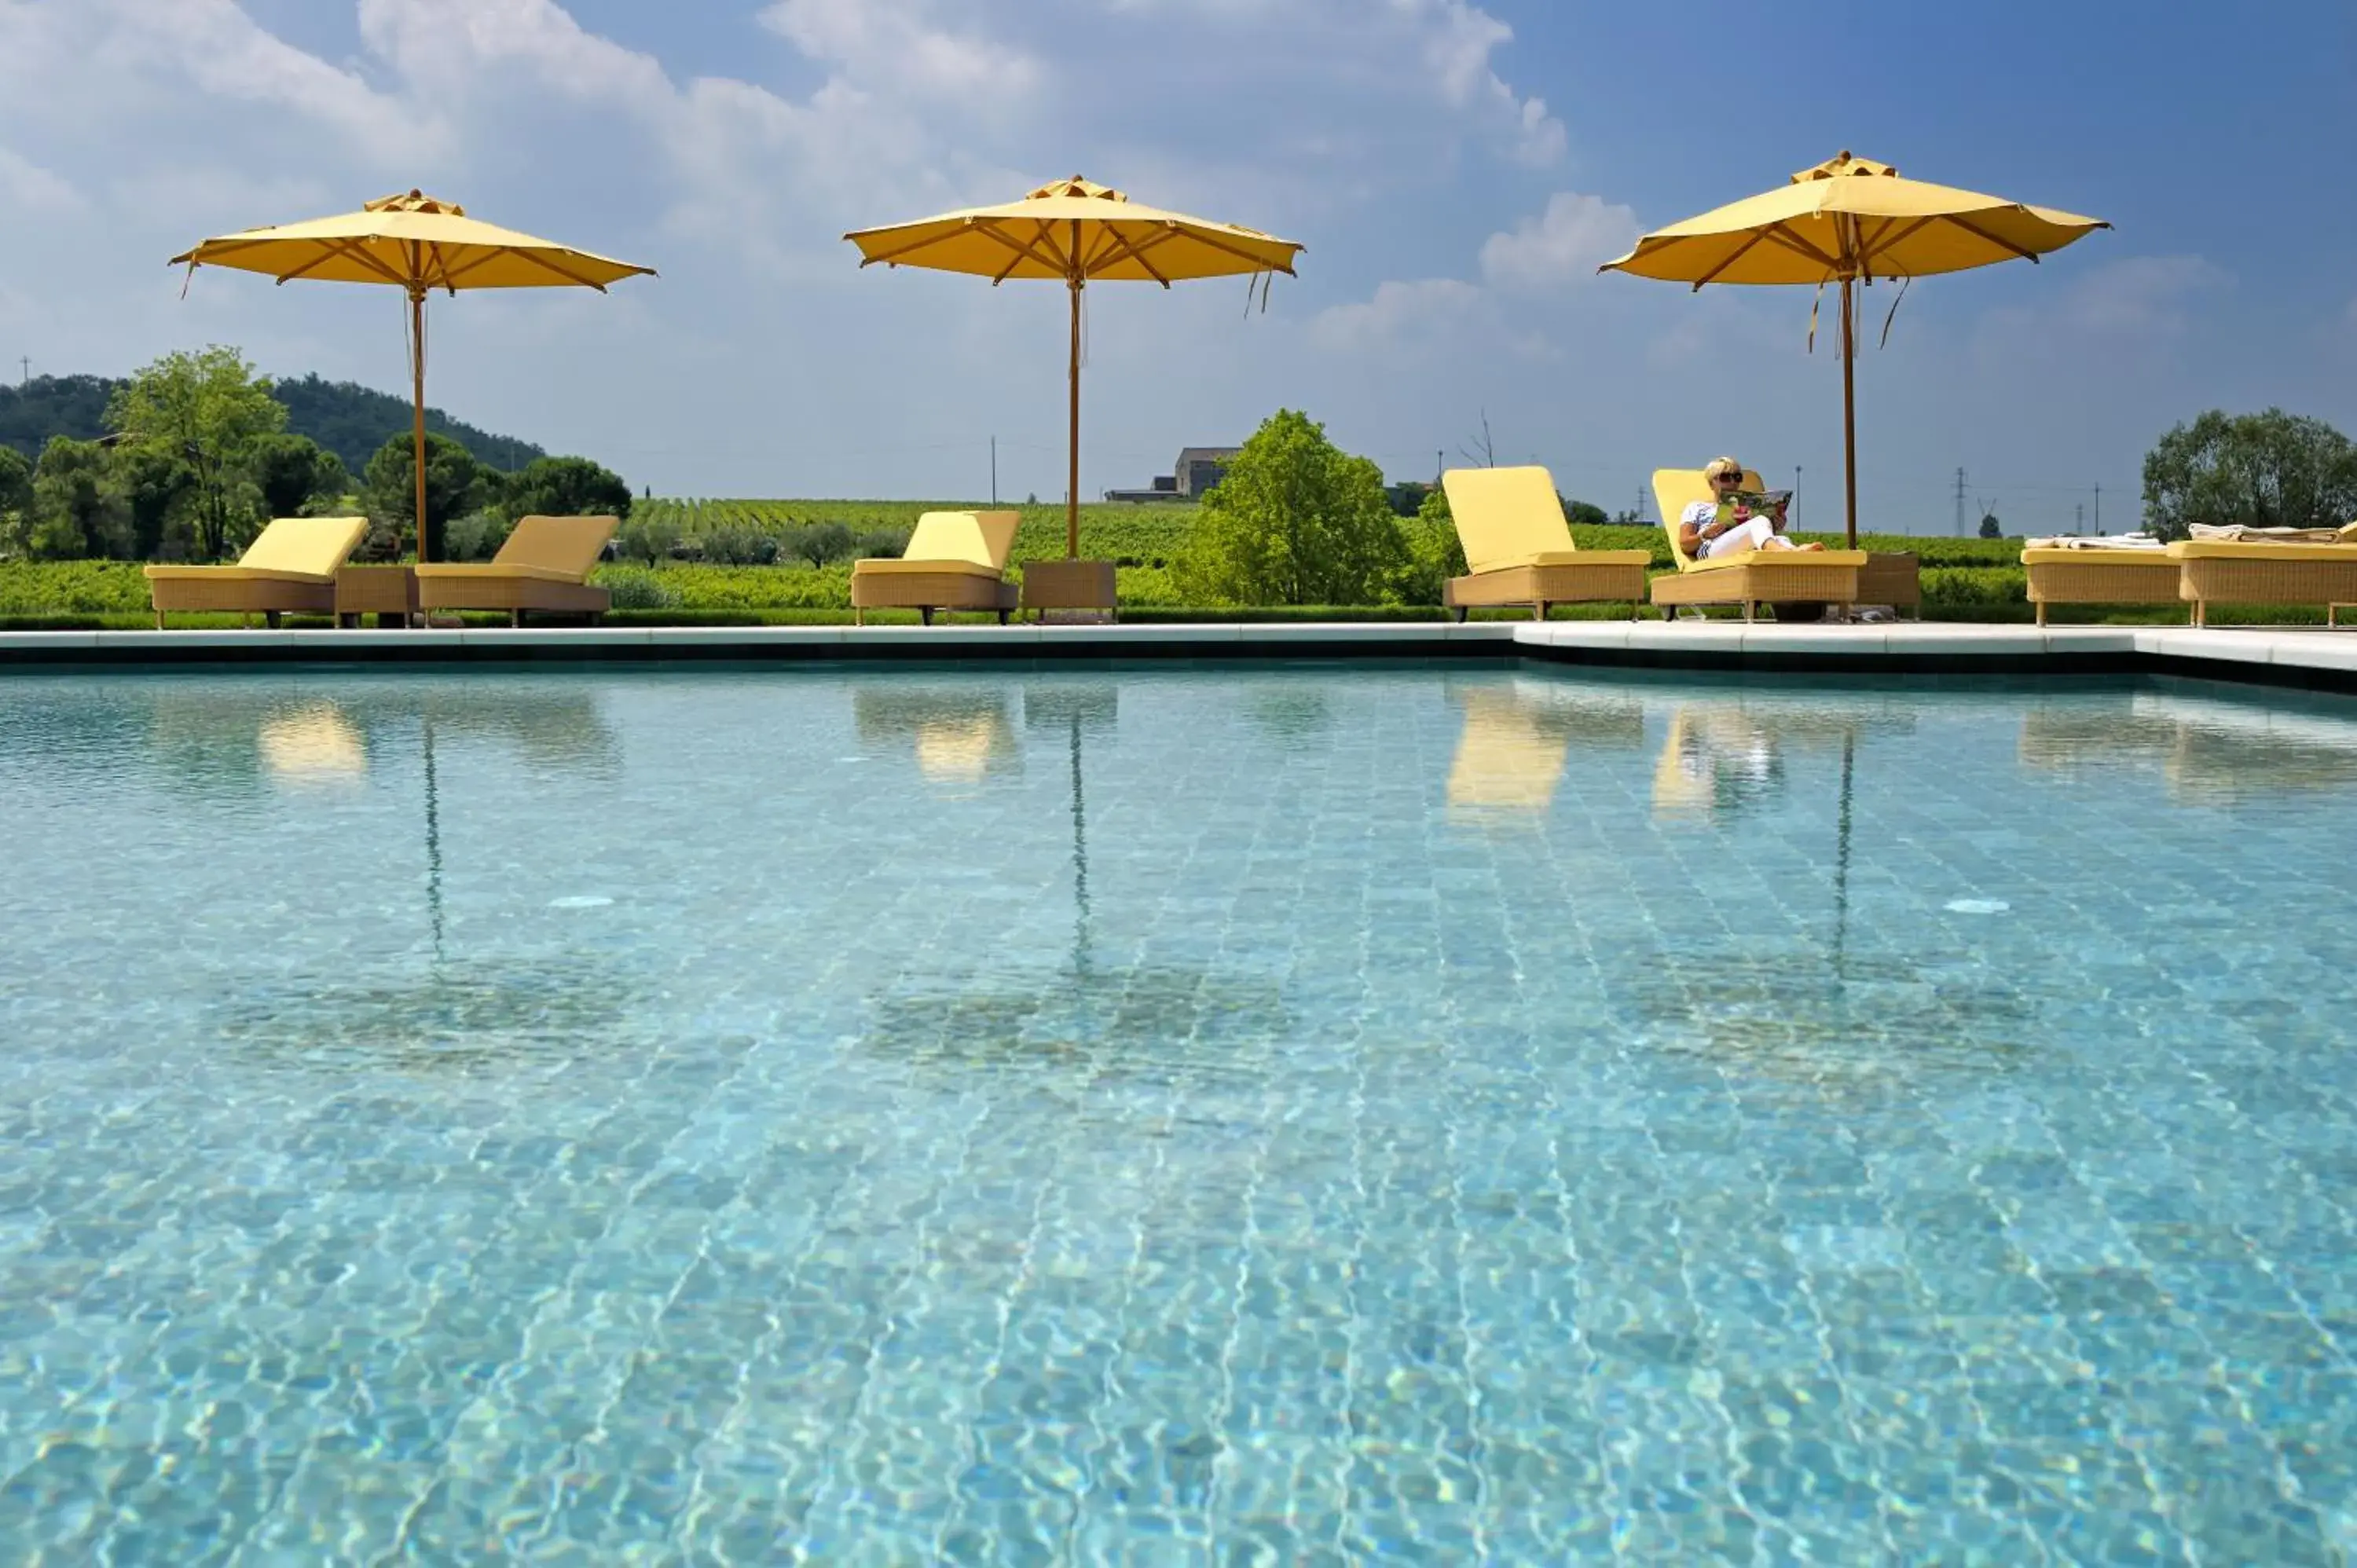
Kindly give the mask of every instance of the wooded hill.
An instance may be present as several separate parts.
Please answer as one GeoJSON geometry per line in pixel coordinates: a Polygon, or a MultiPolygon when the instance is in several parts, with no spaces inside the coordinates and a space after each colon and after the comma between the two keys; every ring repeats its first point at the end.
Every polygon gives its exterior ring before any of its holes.
{"type": "MultiPolygon", "coordinates": [[[[413,409],[404,399],[350,382],[329,381],[313,374],[274,382],[274,395],[288,411],[286,433],[307,436],[339,457],[350,472],[357,476],[385,440],[410,433],[413,409]]],[[[0,442],[35,458],[51,435],[90,440],[105,434],[102,415],[120,381],[93,375],[39,376],[20,386],[0,385],[0,442]]],[[[425,416],[427,431],[454,438],[487,467],[511,473],[545,454],[540,446],[511,437],[495,435],[453,419],[429,405],[425,416]]]]}

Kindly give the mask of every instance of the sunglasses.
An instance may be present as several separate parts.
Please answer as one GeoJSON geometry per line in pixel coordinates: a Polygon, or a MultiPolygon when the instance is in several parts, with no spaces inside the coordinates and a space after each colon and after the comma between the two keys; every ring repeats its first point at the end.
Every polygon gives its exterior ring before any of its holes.
{"type": "Polygon", "coordinates": [[[1715,478],[1711,482],[1716,485],[1740,485],[1742,475],[1736,473],[1725,473],[1715,478]]]}

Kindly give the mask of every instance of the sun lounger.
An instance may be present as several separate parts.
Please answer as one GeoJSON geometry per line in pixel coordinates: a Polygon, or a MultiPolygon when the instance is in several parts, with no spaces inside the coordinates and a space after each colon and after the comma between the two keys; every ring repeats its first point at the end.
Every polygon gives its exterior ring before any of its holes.
{"type": "MultiPolygon", "coordinates": [[[[1652,602],[1668,613],[1684,606],[1741,605],[1747,621],[1754,618],[1760,604],[1853,604],[1860,601],[1860,577],[1872,558],[1865,551],[1756,551],[1699,559],[1689,557],[1680,549],[1678,519],[1689,504],[1712,498],[1701,470],[1661,469],[1653,474],[1653,489],[1678,571],[1654,578],[1650,585],[1652,602]]],[[[1756,474],[1747,471],[1743,480],[1747,489],[1764,489],[1756,474]]]]}
{"type": "Polygon", "coordinates": [[[588,585],[587,578],[619,524],[611,515],[565,517],[533,515],[520,519],[490,563],[433,563],[415,567],[420,607],[426,611],[489,610],[508,612],[512,625],[523,626],[527,613],[584,615],[596,622],[611,606],[608,590],[588,585]]]}
{"type": "Polygon", "coordinates": [[[2193,605],[2192,624],[2205,626],[2211,603],[2324,606],[2329,626],[2337,626],[2338,608],[2357,604],[2357,538],[2346,542],[2291,542],[2249,539],[2235,541],[2198,538],[2170,544],[2167,553],[2180,569],[2177,596],[2193,605]]]}
{"type": "Polygon", "coordinates": [[[969,609],[996,612],[1002,626],[1017,604],[1017,586],[1003,579],[1020,515],[1007,510],[932,511],[921,516],[900,559],[862,559],[855,563],[850,589],[856,624],[864,624],[865,609],[886,607],[917,608],[926,625],[938,609],[969,609]]]}
{"type": "Polygon", "coordinates": [[[152,564],[145,567],[156,627],[162,629],[167,611],[259,613],[275,628],[285,612],[335,613],[337,574],[366,533],[366,518],[280,518],[270,522],[233,565],[152,564]]]}
{"type": "Polygon", "coordinates": [[[2046,626],[2050,604],[2163,605],[2175,601],[2179,586],[2179,562],[2160,542],[2142,536],[2114,536],[2108,539],[2062,538],[2029,540],[2019,556],[2026,573],[2026,592],[2038,625],[2046,626]]]}
{"type": "Polygon", "coordinates": [[[1464,621],[1469,607],[1529,605],[1534,618],[1544,619],[1549,604],[1627,601],[1633,618],[1643,598],[1650,551],[1579,551],[1575,547],[1552,477],[1543,467],[1448,470],[1441,480],[1469,572],[1445,584],[1443,603],[1464,621]]]}

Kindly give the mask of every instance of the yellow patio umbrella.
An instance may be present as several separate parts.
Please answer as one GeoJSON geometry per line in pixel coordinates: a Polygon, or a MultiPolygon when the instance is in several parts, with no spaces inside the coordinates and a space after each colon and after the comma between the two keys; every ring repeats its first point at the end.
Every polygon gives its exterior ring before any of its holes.
{"type": "Polygon", "coordinates": [[[862,252],[862,267],[877,263],[988,276],[995,285],[1009,278],[1060,279],[1070,290],[1071,306],[1068,557],[1078,555],[1078,456],[1082,291],[1092,281],[1145,281],[1168,287],[1174,281],[1227,275],[1294,274],[1293,261],[1304,247],[1248,228],[1190,217],[1132,203],[1124,193],[1076,177],[1037,188],[1020,201],[958,211],[845,235],[862,252]]]}
{"type": "Polygon", "coordinates": [[[2104,220],[1900,177],[1893,166],[1854,156],[1846,149],[1833,159],[1792,175],[1785,187],[1717,209],[1641,238],[1632,252],[1600,268],[1692,285],[1696,291],[1707,284],[1840,286],[1845,430],[1847,542],[1856,546],[1857,526],[1854,361],[1856,351],[1854,285],[1962,271],[2017,258],[2033,261],[2109,224],[2104,220]]]}
{"type": "Polygon", "coordinates": [[[215,265],[273,275],[280,285],[298,278],[395,285],[408,294],[419,561],[425,561],[425,300],[431,290],[581,285],[603,292],[608,284],[634,274],[653,275],[653,269],[609,259],[470,219],[462,207],[412,191],[371,201],[357,212],[210,238],[172,260],[172,265],[215,265]]]}

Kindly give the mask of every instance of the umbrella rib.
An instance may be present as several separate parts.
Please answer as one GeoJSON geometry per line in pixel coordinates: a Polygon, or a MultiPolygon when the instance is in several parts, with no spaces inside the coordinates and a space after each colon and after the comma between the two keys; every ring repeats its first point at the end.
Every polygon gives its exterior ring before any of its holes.
{"type": "Polygon", "coordinates": [[[1838,261],[1790,228],[1789,224],[1781,221],[1767,230],[1767,236],[1784,247],[1816,262],[1833,271],[1838,271],[1838,261]]]}
{"type": "Polygon", "coordinates": [[[1945,220],[1952,223],[1988,243],[2034,263],[2040,261],[2037,253],[2000,236],[1988,231],[1961,217],[1946,214],[1945,220]]]}
{"type": "Polygon", "coordinates": [[[1744,242],[1695,281],[1692,286],[1695,293],[1714,281],[1751,250],[1770,237],[1780,225],[1766,230],[1755,231],[1745,239],[1744,242]]]}
{"type": "Polygon", "coordinates": [[[1171,239],[1177,231],[1174,226],[1163,230],[1142,243],[1134,242],[1116,230],[1108,231],[1118,249],[1133,260],[1155,281],[1167,289],[1171,286],[1171,280],[1155,268],[1142,252],[1171,239]]]}
{"type": "Polygon", "coordinates": [[[975,227],[985,235],[1016,253],[1006,271],[994,276],[994,283],[1002,281],[1027,259],[1032,260],[1057,275],[1064,275],[1070,269],[1050,251],[1046,253],[1041,252],[1037,241],[1026,242],[1001,230],[996,220],[980,220],[975,227]]]}
{"type": "Polygon", "coordinates": [[[457,279],[489,263],[500,252],[490,250],[479,250],[468,259],[454,269],[448,266],[446,258],[443,272],[444,287],[455,290],[457,279]]]}
{"type": "Polygon", "coordinates": [[[537,251],[509,247],[502,253],[510,254],[539,266],[577,285],[587,286],[604,293],[604,285],[559,265],[545,254],[537,251]]]}
{"type": "Polygon", "coordinates": [[[1297,276],[1291,263],[1291,253],[1301,248],[1284,242],[1275,242],[1289,252],[1283,260],[1274,260],[1255,254],[1242,247],[1226,242],[1216,235],[1199,229],[1187,229],[1182,231],[1196,242],[1254,263],[1258,270],[1283,272],[1289,276],[1297,276]]]}
{"type": "Polygon", "coordinates": [[[304,277],[317,268],[336,260],[348,258],[377,274],[390,283],[405,286],[407,280],[365,248],[360,240],[340,240],[323,243],[319,253],[290,272],[278,275],[275,281],[280,284],[304,277]]]}
{"type": "Polygon", "coordinates": [[[435,269],[439,273],[441,285],[448,294],[456,294],[456,285],[452,277],[447,254],[440,242],[429,242],[427,246],[435,269]]]}
{"type": "Polygon", "coordinates": [[[943,242],[952,236],[948,234],[928,234],[923,237],[912,240],[907,245],[872,254],[863,253],[861,267],[878,263],[897,264],[902,259],[938,243],[943,242]]]}
{"type": "MultiPolygon", "coordinates": [[[[1933,217],[1926,215],[1899,227],[1900,220],[1895,218],[1887,220],[1873,240],[1863,241],[1861,246],[1861,262],[1868,262],[1878,251],[1885,252],[1910,237],[1934,220],[1933,217]]],[[[1896,274],[1885,272],[1886,276],[1896,274]]]]}

